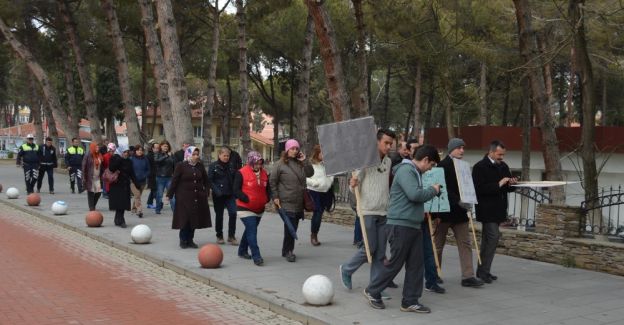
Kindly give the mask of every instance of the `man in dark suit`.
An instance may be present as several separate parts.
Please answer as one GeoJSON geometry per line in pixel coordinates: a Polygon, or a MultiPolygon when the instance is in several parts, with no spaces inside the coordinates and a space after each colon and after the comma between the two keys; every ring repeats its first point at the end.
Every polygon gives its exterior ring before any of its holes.
{"type": "Polygon", "coordinates": [[[482,263],[477,270],[477,276],[485,282],[490,283],[498,277],[490,273],[491,267],[500,235],[499,228],[500,223],[507,219],[508,193],[514,191],[512,185],[517,183],[517,179],[513,177],[507,164],[503,161],[506,149],[502,142],[496,140],[491,142],[488,154],[480,161],[474,165],[472,175],[477,197],[479,204],[476,205],[476,219],[482,223],[482,236],[480,256],[482,263]]]}

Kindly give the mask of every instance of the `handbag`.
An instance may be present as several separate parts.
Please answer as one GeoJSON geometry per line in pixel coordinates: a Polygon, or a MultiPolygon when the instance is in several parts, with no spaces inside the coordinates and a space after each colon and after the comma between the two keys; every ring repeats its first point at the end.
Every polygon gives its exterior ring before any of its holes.
{"type": "Polygon", "coordinates": [[[296,176],[302,184],[302,185],[304,189],[303,195],[304,207],[304,211],[309,212],[313,212],[315,209],[315,205],[313,200],[309,192],[306,188],[306,182],[304,177],[303,181],[295,171],[290,165],[286,165],[296,176]]]}
{"type": "Polygon", "coordinates": [[[113,184],[117,182],[120,171],[118,170],[114,172],[110,171],[110,169],[108,168],[106,168],[102,176],[103,181],[109,184],[113,184]]]}

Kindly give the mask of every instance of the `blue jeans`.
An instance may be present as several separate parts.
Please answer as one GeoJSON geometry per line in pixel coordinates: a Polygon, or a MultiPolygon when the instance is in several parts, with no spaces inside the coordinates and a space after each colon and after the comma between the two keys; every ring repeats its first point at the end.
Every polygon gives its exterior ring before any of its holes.
{"type": "Polygon", "coordinates": [[[217,197],[213,195],[213,199],[215,215],[215,220],[216,224],[215,228],[216,234],[218,238],[223,238],[223,221],[224,211],[226,207],[227,209],[229,218],[228,223],[228,237],[234,237],[236,229],[236,201],[233,195],[226,195],[217,197]]]}
{"type": "Polygon", "coordinates": [[[165,189],[169,187],[171,181],[171,177],[165,177],[157,176],[156,179],[157,186],[156,203],[156,213],[160,213],[160,212],[162,208],[162,199],[165,192],[165,189]]]}
{"type": "Polygon", "coordinates": [[[257,228],[261,220],[261,217],[256,216],[242,217],[241,220],[245,227],[245,229],[242,235],[238,250],[238,255],[241,256],[247,253],[249,248],[251,251],[251,255],[254,261],[262,259],[257,241],[257,228]]]}
{"type": "Polygon", "coordinates": [[[428,289],[435,284],[437,284],[437,270],[436,268],[432,242],[427,220],[421,224],[423,236],[423,246],[424,268],[425,285],[428,289]]]}
{"type": "Polygon", "coordinates": [[[316,234],[319,232],[323,214],[324,210],[323,198],[322,197],[324,193],[314,191],[310,190],[309,192],[312,199],[314,203],[315,208],[312,215],[311,224],[311,233],[316,234]]]}

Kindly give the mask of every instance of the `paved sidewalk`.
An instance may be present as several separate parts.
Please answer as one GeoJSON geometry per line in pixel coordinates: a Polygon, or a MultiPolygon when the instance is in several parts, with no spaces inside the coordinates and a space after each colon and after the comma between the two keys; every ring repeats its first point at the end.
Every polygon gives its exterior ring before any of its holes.
{"type": "MultiPolygon", "coordinates": [[[[101,200],[97,206],[105,215],[104,227],[98,228],[86,228],[83,218],[87,210],[86,195],[70,194],[67,176],[58,174],[56,178],[56,195],[43,194],[41,207],[25,207],[24,194],[18,200],[8,200],[4,194],[0,195],[1,200],[140,256],[172,270],[200,280],[247,300],[306,323],[323,322],[333,324],[590,324],[624,324],[624,278],[616,276],[505,256],[496,256],[493,270],[500,278],[494,283],[479,289],[461,288],[458,258],[455,247],[446,247],[443,261],[446,295],[424,292],[421,302],[431,307],[433,313],[426,315],[399,312],[401,288],[387,290],[394,298],[386,302],[387,310],[375,310],[369,307],[360,291],[367,285],[369,269],[366,264],[353,276],[354,288],[351,293],[341,287],[337,270],[337,266],[351,257],[354,252],[351,228],[324,223],[319,235],[322,245],[314,248],[309,242],[309,221],[302,222],[298,233],[300,238],[296,245],[297,263],[288,263],[281,256],[282,224],[277,214],[267,213],[259,227],[259,241],[266,266],[256,267],[250,261],[237,258],[236,246],[222,245],[225,256],[222,268],[213,270],[201,269],[196,260],[197,250],[178,248],[177,231],[170,229],[171,215],[170,209],[158,216],[151,210],[146,211],[143,219],[127,214],[128,229],[113,227],[113,213],[108,211],[107,200],[101,200]],[[314,274],[325,274],[333,281],[336,292],[333,305],[324,307],[306,306],[301,293],[301,287],[306,278],[314,274]],[[154,235],[150,245],[132,245],[129,234],[133,226],[141,223],[149,225],[154,235]],[[53,216],[49,208],[55,200],[64,200],[70,204],[69,215],[53,216]]],[[[12,166],[0,165],[0,182],[4,187],[17,186],[24,193],[24,185],[21,171],[12,166]]],[[[199,245],[216,241],[214,229],[196,231],[196,241],[199,245]]],[[[243,228],[240,222],[236,225],[239,238],[243,228]]],[[[399,284],[404,283],[401,273],[397,278],[399,284]]]]}

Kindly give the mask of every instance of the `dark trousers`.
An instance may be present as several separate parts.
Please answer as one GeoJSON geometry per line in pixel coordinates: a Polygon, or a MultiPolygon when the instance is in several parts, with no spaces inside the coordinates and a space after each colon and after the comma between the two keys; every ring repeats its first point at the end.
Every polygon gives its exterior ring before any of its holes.
{"type": "Polygon", "coordinates": [[[27,193],[29,194],[34,192],[34,188],[37,182],[39,171],[39,166],[35,164],[28,164],[24,163],[23,166],[25,182],[27,193]]]}
{"type": "Polygon", "coordinates": [[[224,210],[227,208],[229,218],[228,223],[228,237],[234,237],[236,230],[236,203],[235,199],[233,195],[229,195],[221,196],[217,197],[213,195],[213,199],[215,215],[215,223],[216,221],[215,230],[218,238],[223,238],[223,222],[224,210]]]}
{"type": "MultiPolygon", "coordinates": [[[[286,257],[289,253],[294,251],[295,239],[290,233],[288,227],[284,223],[284,234],[282,250],[282,256],[286,257]]],[[[298,224],[300,219],[302,219],[304,214],[303,211],[299,212],[294,212],[284,211],[290,220],[296,232],[298,228],[298,224]]]]}
{"type": "Polygon", "coordinates": [[[477,272],[477,276],[482,275],[489,275],[491,270],[491,266],[493,261],[500,236],[499,224],[494,222],[487,222],[482,224],[482,235],[481,248],[480,255],[482,264],[478,267],[477,272]]]}
{"type": "Polygon", "coordinates": [[[101,195],[101,193],[99,192],[92,192],[88,191],[87,194],[88,202],[88,206],[90,211],[95,211],[97,203],[101,195]]]}
{"type": "Polygon", "coordinates": [[[75,189],[75,185],[77,184],[78,190],[79,193],[83,191],[82,182],[82,177],[83,177],[81,168],[80,167],[76,167],[70,166],[69,174],[70,180],[70,186],[72,191],[76,190],[75,189]]]}
{"type": "Polygon", "coordinates": [[[428,222],[426,221],[421,224],[423,236],[423,246],[424,264],[424,269],[425,285],[428,289],[435,284],[437,284],[437,268],[436,268],[431,235],[429,231],[428,222]]]}
{"type": "Polygon", "coordinates": [[[154,201],[156,197],[156,195],[157,189],[150,188],[150,191],[147,200],[146,204],[149,205],[153,205],[154,201]]]}
{"type": "Polygon", "coordinates": [[[245,229],[242,235],[238,251],[238,255],[241,256],[248,252],[248,249],[251,250],[251,255],[254,261],[256,261],[262,258],[260,252],[259,247],[257,241],[257,229],[259,224],[261,220],[261,217],[256,216],[242,217],[241,220],[244,225],[245,229]]]}
{"type": "Polygon", "coordinates": [[[418,303],[418,299],[422,296],[424,268],[423,257],[423,235],[420,229],[403,226],[393,225],[386,226],[391,255],[389,261],[381,268],[381,272],[377,278],[372,278],[367,290],[374,298],[381,299],[381,293],[401,270],[405,265],[405,276],[403,288],[403,293],[402,306],[407,307],[418,303]]]}
{"type": "MultiPolygon", "coordinates": [[[[370,253],[371,255],[372,261],[370,269],[370,282],[378,278],[382,270],[386,254],[387,239],[386,220],[386,216],[374,215],[365,215],[364,217],[370,253]]],[[[351,275],[358,270],[360,266],[367,262],[367,255],[365,250],[365,246],[363,243],[353,257],[346,263],[342,265],[342,271],[350,275],[351,275]]]]}
{"type": "Polygon", "coordinates": [[[363,238],[363,235],[361,230],[361,226],[360,222],[359,217],[356,212],[355,218],[354,231],[354,243],[358,243],[362,242],[363,238]]]}
{"type": "Polygon", "coordinates": [[[190,222],[187,222],[187,223],[184,227],[180,229],[179,234],[179,238],[181,242],[183,242],[188,243],[193,242],[194,237],[195,229],[191,228],[190,222]]]}
{"type": "Polygon", "coordinates": [[[40,166],[39,171],[37,183],[37,189],[40,190],[42,186],[44,175],[46,173],[47,173],[49,190],[51,192],[55,191],[54,190],[54,185],[53,170],[54,168],[50,165],[51,166],[44,165],[46,166],[41,165],[43,166],[40,166]]]}
{"type": "Polygon", "coordinates": [[[323,198],[323,193],[310,190],[309,189],[309,193],[314,203],[314,210],[312,215],[311,224],[311,233],[316,234],[319,232],[322,220],[322,216],[324,211],[323,198]]]}
{"type": "Polygon", "coordinates": [[[120,225],[125,224],[125,220],[124,216],[125,210],[123,209],[119,209],[121,210],[115,210],[115,214],[114,221],[115,225],[120,225]]]}

